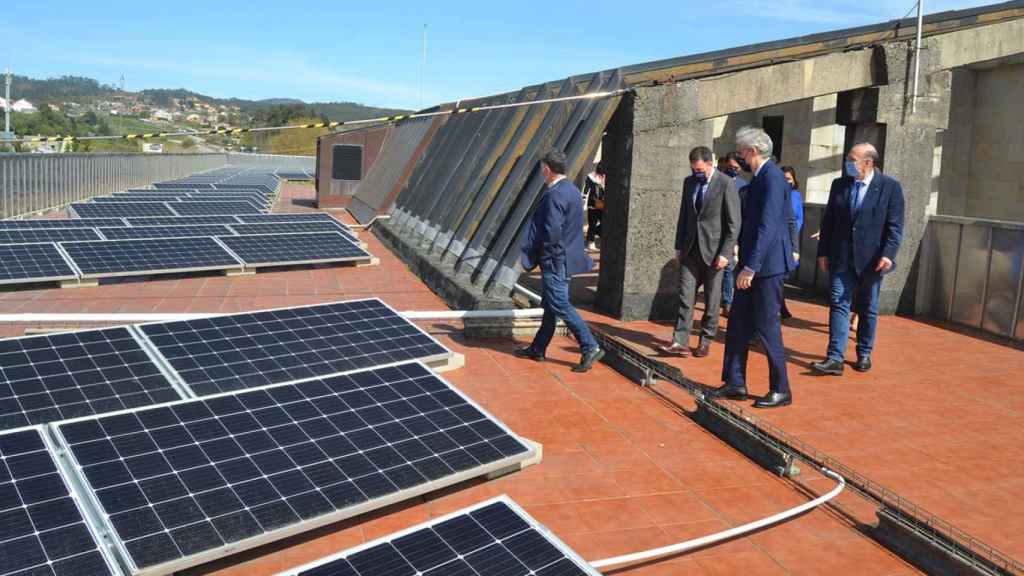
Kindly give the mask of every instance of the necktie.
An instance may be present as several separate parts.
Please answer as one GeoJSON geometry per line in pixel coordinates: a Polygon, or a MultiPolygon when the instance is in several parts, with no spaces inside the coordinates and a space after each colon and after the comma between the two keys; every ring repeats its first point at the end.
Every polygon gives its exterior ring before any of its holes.
{"type": "Polygon", "coordinates": [[[704,196],[704,192],[706,185],[699,182],[697,184],[697,189],[694,204],[695,208],[695,212],[700,213],[702,207],[704,196]]]}
{"type": "Polygon", "coordinates": [[[862,201],[861,192],[864,186],[864,182],[860,181],[856,181],[854,187],[853,198],[851,198],[851,215],[856,216],[859,211],[862,201]]]}

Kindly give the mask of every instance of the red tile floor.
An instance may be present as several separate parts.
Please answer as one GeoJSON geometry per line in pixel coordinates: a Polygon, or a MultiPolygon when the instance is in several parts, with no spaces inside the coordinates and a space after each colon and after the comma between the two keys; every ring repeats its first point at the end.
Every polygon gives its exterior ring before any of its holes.
{"type": "MultiPolygon", "coordinates": [[[[502,493],[509,494],[586,558],[593,560],[708,534],[792,507],[829,490],[833,483],[810,470],[792,481],[775,477],[692,422],[683,412],[693,408],[688,395],[660,385],[659,390],[674,403],[636,386],[604,365],[582,376],[567,370],[577,353],[572,340],[556,338],[545,365],[516,359],[510,354],[516,343],[505,341],[466,341],[455,324],[424,325],[446,344],[467,357],[466,367],[445,376],[520,434],[544,445],[543,463],[497,480],[473,483],[192,569],[189,574],[268,575],[502,493]]],[[[794,407],[764,416],[919,500],[931,509],[1012,553],[1021,528],[1014,488],[1021,488],[1021,450],[1011,443],[991,441],[1011,437],[1009,420],[1019,424],[1022,410],[1019,351],[901,318],[883,319],[876,372],[823,381],[802,375],[802,365],[822,346],[821,307],[795,303],[794,314],[809,321],[786,329],[797,401],[794,407]],[[922,344],[916,356],[895,342],[922,344]],[[955,435],[941,429],[953,417],[958,421],[955,435]]],[[[443,304],[368,232],[361,237],[382,264],[367,268],[334,267],[263,272],[251,277],[185,277],[103,285],[94,288],[0,292],[0,312],[227,312],[377,295],[400,310],[442,310],[443,304]]],[[[873,519],[873,508],[849,492],[838,499],[839,507],[818,509],[789,522],[731,542],[667,560],[608,572],[618,574],[907,574],[917,572],[861,532],[873,519]]],[[[642,345],[667,329],[650,323],[623,324],[591,314],[591,321],[642,345]]],[[[711,358],[681,364],[689,377],[712,385],[722,349],[719,345],[711,358]]],[[[307,210],[311,188],[287,183],[279,210],[307,210]]],[[[754,355],[750,379],[755,393],[763,389],[764,358],[754,355]]],[[[25,323],[0,326],[5,337],[23,333],[25,323]]]]}

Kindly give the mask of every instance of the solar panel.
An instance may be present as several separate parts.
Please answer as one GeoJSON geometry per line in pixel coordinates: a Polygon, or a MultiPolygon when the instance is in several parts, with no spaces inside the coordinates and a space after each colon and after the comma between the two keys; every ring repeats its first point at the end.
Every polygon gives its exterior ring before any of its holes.
{"type": "MultiPolygon", "coordinates": [[[[174,202],[178,201],[179,197],[174,195],[147,195],[143,196],[135,195],[119,195],[115,196],[102,196],[90,198],[90,202],[101,203],[123,203],[146,202],[174,202]]],[[[187,198],[187,194],[182,196],[187,198]]]]}
{"type": "Polygon", "coordinates": [[[304,233],[269,235],[226,236],[219,239],[249,267],[368,260],[372,257],[367,252],[340,231],[320,233],[304,233]]]}
{"type": "Polygon", "coordinates": [[[164,203],[158,202],[107,202],[105,203],[72,203],[71,207],[76,215],[81,218],[137,217],[144,216],[172,216],[176,215],[164,203]]]}
{"type": "Polygon", "coordinates": [[[92,330],[0,340],[0,429],[7,429],[155,404],[180,399],[180,395],[125,326],[99,330],[92,330]]]}
{"type": "Polygon", "coordinates": [[[239,222],[236,217],[229,215],[212,215],[208,216],[187,216],[126,218],[126,221],[132,226],[169,226],[192,225],[227,224],[234,224],[239,222]]]}
{"type": "Polygon", "coordinates": [[[280,576],[494,576],[596,576],[600,574],[576,553],[507,496],[501,496],[280,574],[280,576]]]}
{"type": "Polygon", "coordinates": [[[369,299],[228,315],[189,321],[143,324],[138,327],[186,385],[198,396],[296,380],[338,372],[411,360],[431,362],[449,358],[452,354],[435,339],[377,299],[369,299]]]}
{"type": "Polygon", "coordinates": [[[121,240],[65,243],[61,245],[81,272],[83,278],[92,278],[131,275],[145,273],[227,269],[240,268],[240,263],[212,238],[176,238],[171,239],[121,240]]]}
{"type": "Polygon", "coordinates": [[[58,432],[134,568],[166,574],[225,554],[259,544],[301,530],[310,529],[524,462],[537,454],[522,440],[423,365],[411,363],[199,399],[58,424],[58,432]]]}
{"type": "Polygon", "coordinates": [[[308,213],[271,214],[249,215],[242,214],[238,216],[239,220],[244,223],[276,223],[300,221],[315,221],[320,220],[338,222],[334,217],[329,214],[317,212],[312,212],[308,213]]]}
{"type": "Polygon", "coordinates": [[[210,215],[261,214],[262,210],[251,203],[243,201],[231,202],[190,202],[178,202],[171,205],[175,213],[182,216],[199,215],[210,215]]]}
{"type": "Polygon", "coordinates": [[[105,576],[117,573],[99,545],[65,479],[59,470],[39,428],[31,428],[0,434],[0,576],[105,576]]]}
{"type": "Polygon", "coordinates": [[[237,224],[230,226],[237,234],[244,235],[283,234],[305,232],[341,232],[348,238],[354,241],[355,237],[351,235],[348,229],[336,222],[320,221],[295,221],[293,222],[275,222],[259,224],[237,224]]]}
{"type": "Polygon", "coordinates": [[[99,229],[105,238],[110,240],[131,239],[198,237],[206,237],[232,235],[232,230],[225,225],[199,225],[197,226],[145,226],[118,228],[103,228],[99,229]]]}
{"type": "Polygon", "coordinates": [[[208,189],[212,189],[214,185],[207,183],[190,183],[186,186],[180,181],[169,181],[167,182],[153,183],[154,188],[160,189],[175,188],[189,188],[200,189],[204,188],[208,189]]]}
{"type": "Polygon", "coordinates": [[[56,228],[111,227],[125,226],[126,224],[124,220],[120,218],[75,218],[71,219],[42,219],[20,220],[0,220],[0,230],[17,230],[41,228],[51,229],[56,228]]]}
{"type": "Polygon", "coordinates": [[[102,238],[91,228],[66,228],[34,228],[14,230],[0,230],[0,244],[44,243],[49,242],[98,240],[102,238]]]}
{"type": "Polygon", "coordinates": [[[36,244],[16,244],[0,245],[0,284],[52,281],[74,279],[78,276],[53,243],[40,243],[36,244]]]}

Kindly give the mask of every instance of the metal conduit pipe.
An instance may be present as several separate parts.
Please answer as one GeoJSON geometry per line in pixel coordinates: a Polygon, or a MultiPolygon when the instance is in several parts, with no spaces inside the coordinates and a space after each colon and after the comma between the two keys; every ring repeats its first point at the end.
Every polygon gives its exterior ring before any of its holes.
{"type": "Polygon", "coordinates": [[[837,485],[829,492],[815,499],[780,513],[717,533],[675,544],[635,553],[590,562],[591,566],[598,569],[629,563],[634,563],[689,551],[700,548],[749,533],[783,521],[804,513],[830,501],[841,493],[845,486],[845,479],[838,474],[822,467],[821,472],[837,481],[837,485]]]}
{"type": "MultiPolygon", "coordinates": [[[[112,313],[108,314],[98,313],[25,313],[23,314],[0,314],[0,323],[15,324],[50,323],[110,323],[117,324],[157,322],[186,321],[228,315],[220,313],[168,313],[164,314],[148,313],[112,313]]],[[[398,313],[403,317],[410,320],[433,320],[527,318],[539,317],[543,315],[543,309],[533,308],[527,309],[453,311],[406,311],[398,313]]]]}

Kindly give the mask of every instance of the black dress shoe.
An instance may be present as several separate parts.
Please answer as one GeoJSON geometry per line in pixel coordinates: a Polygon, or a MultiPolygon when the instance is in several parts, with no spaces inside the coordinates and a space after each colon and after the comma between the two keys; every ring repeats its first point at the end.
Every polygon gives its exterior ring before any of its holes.
{"type": "Polygon", "coordinates": [[[590,370],[595,363],[605,356],[605,351],[598,347],[582,355],[580,363],[571,367],[571,372],[584,373],[590,370]]]}
{"type": "Polygon", "coordinates": [[[825,361],[812,363],[810,367],[815,372],[826,375],[834,375],[838,376],[843,374],[844,369],[844,365],[842,361],[830,359],[826,359],[825,361]]]}
{"type": "Polygon", "coordinates": [[[727,385],[722,386],[712,390],[707,393],[707,396],[713,398],[725,398],[735,400],[747,400],[748,396],[747,389],[744,387],[735,387],[727,385]]]}
{"type": "Polygon", "coordinates": [[[518,358],[531,359],[540,362],[545,361],[545,355],[534,350],[532,347],[528,346],[523,348],[517,349],[512,353],[518,358]]]}
{"type": "Polygon", "coordinates": [[[711,341],[706,339],[701,339],[698,348],[693,352],[694,357],[705,357],[709,355],[711,341]]]}
{"type": "Polygon", "coordinates": [[[771,392],[766,396],[756,401],[752,406],[756,408],[774,408],[786,406],[792,404],[792,398],[790,393],[771,392]]]}
{"type": "Polygon", "coordinates": [[[863,357],[858,357],[857,362],[853,365],[853,369],[859,372],[868,372],[872,366],[870,356],[865,356],[863,357]]]}

